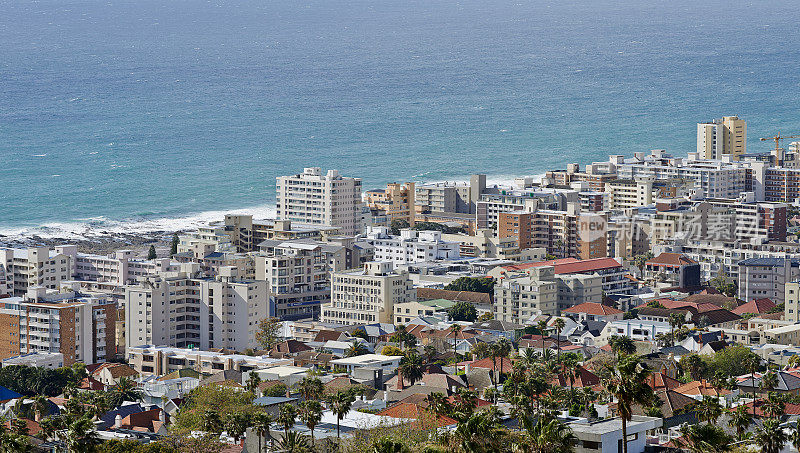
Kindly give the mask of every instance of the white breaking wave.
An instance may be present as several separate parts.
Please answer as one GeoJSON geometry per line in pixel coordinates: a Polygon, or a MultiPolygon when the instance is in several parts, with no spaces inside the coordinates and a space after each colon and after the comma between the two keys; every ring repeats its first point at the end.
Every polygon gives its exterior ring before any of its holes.
{"type": "Polygon", "coordinates": [[[249,208],[208,211],[183,217],[161,218],[145,218],[122,220],[110,220],[104,217],[97,217],[82,219],[72,222],[52,222],[40,226],[9,228],[0,228],[0,235],[7,236],[2,240],[11,240],[28,238],[35,236],[48,239],[59,238],[78,240],[88,240],[120,234],[146,234],[160,233],[169,234],[182,231],[192,230],[216,221],[222,221],[225,214],[246,214],[253,215],[254,219],[261,219],[274,218],[276,214],[276,205],[265,205],[249,208]]]}

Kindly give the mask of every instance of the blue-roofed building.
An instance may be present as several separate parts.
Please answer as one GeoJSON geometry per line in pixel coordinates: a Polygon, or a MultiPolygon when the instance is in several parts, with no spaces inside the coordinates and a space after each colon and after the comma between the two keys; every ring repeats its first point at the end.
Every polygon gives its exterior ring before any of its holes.
{"type": "Polygon", "coordinates": [[[2,386],[0,386],[0,405],[14,399],[22,397],[23,396],[19,393],[2,386]]]}

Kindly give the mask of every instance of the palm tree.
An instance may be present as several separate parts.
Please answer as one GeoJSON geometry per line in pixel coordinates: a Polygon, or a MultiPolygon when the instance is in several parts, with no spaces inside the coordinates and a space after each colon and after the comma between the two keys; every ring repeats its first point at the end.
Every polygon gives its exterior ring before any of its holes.
{"type": "Polygon", "coordinates": [[[751,374],[752,400],[753,398],[753,414],[755,417],[755,411],[756,407],[755,400],[756,402],[755,383],[755,373],[758,368],[760,364],[760,359],[754,354],[753,354],[746,357],[743,364],[746,368],[750,370],[751,374]]]}
{"type": "Polygon", "coordinates": [[[270,434],[270,427],[273,422],[272,416],[265,412],[258,412],[253,415],[253,427],[258,435],[258,449],[257,453],[262,453],[262,445],[261,441],[262,437],[269,436],[270,440],[272,440],[272,436],[270,434]]]}
{"type": "Polygon", "coordinates": [[[39,427],[40,431],[38,437],[45,442],[49,441],[55,435],[56,429],[56,424],[54,418],[50,417],[45,417],[39,420],[39,427]]]}
{"type": "Polygon", "coordinates": [[[491,345],[490,348],[493,364],[492,376],[497,375],[493,378],[495,401],[496,401],[498,382],[503,372],[503,359],[507,358],[510,354],[512,347],[510,343],[507,339],[503,339],[491,345]],[[499,373],[496,369],[496,357],[500,357],[500,368],[499,373]]]}
{"type": "Polygon", "coordinates": [[[774,389],[778,385],[778,381],[777,376],[775,372],[769,369],[762,377],[759,386],[762,391],[770,391],[774,389]]]}
{"type": "Polygon", "coordinates": [[[412,453],[408,446],[403,443],[402,441],[387,437],[384,437],[373,442],[371,450],[371,453],[412,453]]]}
{"type": "MultiPolygon", "coordinates": [[[[451,332],[453,336],[453,349],[454,357],[456,360],[456,364],[457,362],[457,338],[458,334],[462,331],[463,327],[459,324],[455,323],[451,326],[451,332]]],[[[456,366],[456,372],[458,371],[457,364],[456,366]]]]}
{"type": "Polygon", "coordinates": [[[258,388],[262,381],[261,377],[256,373],[251,371],[248,378],[246,382],[246,390],[252,393],[255,395],[258,388]]]}
{"type": "Polygon", "coordinates": [[[201,419],[201,429],[206,432],[213,434],[219,437],[223,429],[223,424],[219,414],[216,410],[209,409],[203,412],[201,419]]]}
{"type": "Polygon", "coordinates": [[[565,325],[565,321],[561,318],[556,318],[554,322],[554,326],[556,331],[556,337],[557,355],[557,359],[560,363],[561,354],[560,353],[560,332],[564,329],[565,325]]]}
{"type": "MultiPolygon", "coordinates": [[[[602,382],[607,392],[617,399],[619,415],[622,421],[622,438],[627,440],[627,422],[632,419],[632,411],[633,405],[638,404],[645,407],[654,406],[655,395],[652,388],[646,383],[651,371],[636,355],[623,355],[618,361],[616,367],[607,367],[606,374],[602,378],[602,382]]],[[[623,453],[627,453],[627,441],[623,441],[623,453]]]]}
{"type": "Polygon", "coordinates": [[[425,345],[423,348],[423,356],[425,360],[425,362],[429,364],[433,362],[434,357],[437,355],[437,351],[435,347],[434,346],[429,344],[430,345],[425,345]]]}
{"type": "Polygon", "coordinates": [[[684,318],[680,314],[676,313],[671,313],[669,317],[669,322],[671,330],[670,335],[672,345],[674,346],[676,341],[675,332],[676,328],[679,329],[683,326],[684,318]]]}
{"type": "Polygon", "coordinates": [[[369,352],[366,346],[357,340],[353,340],[350,347],[345,351],[345,357],[353,357],[363,355],[369,352]]]}
{"type": "Polygon", "coordinates": [[[496,446],[500,444],[503,433],[500,428],[497,407],[493,406],[490,409],[472,414],[471,416],[462,423],[459,423],[453,433],[453,437],[459,450],[465,453],[478,452],[485,452],[496,451],[496,446]]]}
{"type": "Polygon", "coordinates": [[[311,439],[312,447],[315,445],[314,432],[315,427],[320,421],[322,417],[322,407],[319,401],[315,400],[308,400],[301,402],[298,406],[298,413],[300,420],[311,430],[311,439]]]}
{"type": "Polygon", "coordinates": [[[698,415],[698,417],[701,421],[705,421],[709,424],[716,423],[716,421],[723,413],[723,409],[717,398],[704,395],[703,399],[693,404],[694,408],[698,415]]]}
{"type": "Polygon", "coordinates": [[[135,381],[123,376],[111,390],[109,396],[109,407],[114,408],[118,407],[125,401],[130,401],[134,402],[142,400],[143,396],[143,392],[139,390],[135,381]]]}
{"type": "Polygon", "coordinates": [[[571,354],[566,354],[562,362],[562,371],[569,381],[570,403],[570,407],[572,404],[572,397],[573,391],[574,381],[579,372],[579,363],[578,359],[575,355],[571,354]]]}
{"type": "Polygon", "coordinates": [[[240,440],[244,435],[249,427],[252,426],[252,420],[250,415],[242,412],[235,412],[228,415],[224,422],[224,428],[228,435],[233,438],[236,444],[238,444],[240,440]]]}
{"type": "Polygon", "coordinates": [[[724,453],[732,450],[730,444],[733,440],[732,436],[728,435],[723,429],[718,426],[709,424],[697,424],[693,425],[685,425],[681,430],[682,437],[678,442],[681,449],[693,453],[724,453]]]}
{"type": "Polygon", "coordinates": [[[302,453],[310,451],[310,447],[306,437],[298,432],[292,431],[287,434],[278,444],[279,449],[287,453],[302,453]]]}
{"type": "Polygon", "coordinates": [[[71,423],[67,428],[67,432],[64,440],[66,444],[69,453],[88,453],[93,452],[96,444],[100,442],[93,421],[88,417],[84,417],[79,418],[71,423]]]}
{"type": "Polygon", "coordinates": [[[770,392],[767,398],[764,402],[762,406],[762,410],[767,417],[772,418],[780,418],[785,412],[785,404],[776,393],[770,392]]]}
{"type": "Polygon", "coordinates": [[[526,452],[537,453],[570,453],[574,451],[573,441],[576,440],[571,429],[557,419],[545,416],[540,416],[535,425],[527,421],[525,428],[525,432],[524,443],[526,447],[526,452]]]}
{"type": "Polygon", "coordinates": [[[324,392],[324,386],[319,378],[307,376],[302,379],[297,385],[297,390],[304,400],[317,400],[321,398],[324,392]]]}
{"type": "Polygon", "coordinates": [[[35,419],[40,420],[48,414],[49,410],[49,405],[50,403],[46,396],[40,394],[36,396],[35,395],[33,404],[34,408],[35,419]]]}
{"type": "Polygon", "coordinates": [[[294,405],[289,404],[285,404],[280,407],[279,414],[277,418],[278,423],[282,425],[284,429],[284,440],[288,437],[289,430],[293,427],[296,421],[297,415],[297,411],[294,405]]]}
{"type": "Polygon", "coordinates": [[[340,422],[346,415],[350,411],[352,404],[355,400],[355,396],[351,391],[341,390],[335,394],[328,396],[327,403],[329,409],[337,418],[337,439],[340,439],[340,422]]]}
{"type": "Polygon", "coordinates": [[[761,426],[757,428],[753,439],[756,445],[761,445],[761,453],[779,453],[783,448],[789,437],[784,431],[777,419],[772,418],[764,420],[761,426]]]}
{"type": "Polygon", "coordinates": [[[538,321],[536,326],[539,331],[541,337],[542,345],[542,355],[544,358],[545,352],[545,345],[544,341],[545,337],[546,336],[549,329],[548,330],[547,322],[543,320],[539,320],[541,321],[538,321]]]}
{"type": "Polygon", "coordinates": [[[738,440],[743,440],[744,434],[752,422],[753,416],[747,411],[747,407],[744,405],[740,405],[735,410],[729,411],[729,415],[730,419],[728,425],[736,430],[738,440]]]}
{"type": "Polygon", "coordinates": [[[422,379],[424,372],[422,361],[415,351],[409,349],[401,360],[397,370],[398,371],[397,376],[401,388],[405,379],[409,380],[411,387],[418,381],[422,379]]]}
{"type": "Polygon", "coordinates": [[[636,346],[634,340],[630,337],[618,335],[612,335],[609,339],[609,344],[617,357],[622,354],[634,354],[636,351],[636,346]]]}

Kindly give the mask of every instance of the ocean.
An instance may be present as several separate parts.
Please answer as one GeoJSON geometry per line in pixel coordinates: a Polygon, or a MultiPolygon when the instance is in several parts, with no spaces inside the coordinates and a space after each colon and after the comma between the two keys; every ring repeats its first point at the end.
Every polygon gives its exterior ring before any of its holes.
{"type": "Polygon", "coordinates": [[[573,162],[585,163],[660,147],[680,156],[695,149],[696,123],[736,114],[748,122],[748,152],[769,151],[771,143],[757,140],[778,132],[800,134],[800,6],[794,1],[662,1],[340,0],[238,0],[234,1],[144,0],[0,0],[0,234],[64,235],[91,231],[183,228],[237,209],[268,216],[274,204],[275,176],[300,172],[305,165],[339,169],[344,175],[362,177],[366,189],[390,182],[460,180],[480,171],[496,182],[539,173],[573,162]]]}

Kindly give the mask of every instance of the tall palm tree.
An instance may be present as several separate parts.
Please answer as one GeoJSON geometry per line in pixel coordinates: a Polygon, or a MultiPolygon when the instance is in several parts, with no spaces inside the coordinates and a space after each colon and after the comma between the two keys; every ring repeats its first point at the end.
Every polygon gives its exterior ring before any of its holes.
{"type": "Polygon", "coordinates": [[[95,451],[95,445],[99,443],[99,438],[93,421],[88,417],[84,416],[79,418],[71,423],[67,428],[67,432],[64,439],[69,453],[89,453],[95,451]]]}
{"type": "Polygon", "coordinates": [[[772,418],[779,418],[785,414],[785,404],[778,395],[774,392],[770,392],[767,398],[764,402],[762,406],[762,410],[767,417],[772,418]]]}
{"type": "Polygon", "coordinates": [[[570,453],[574,451],[573,442],[575,439],[571,429],[557,419],[545,416],[540,416],[535,424],[528,422],[525,428],[524,444],[526,448],[524,451],[532,453],[570,453]]]}
{"type": "MultiPolygon", "coordinates": [[[[463,327],[462,325],[455,323],[451,326],[451,332],[453,336],[453,348],[454,358],[456,358],[456,364],[457,362],[457,340],[458,334],[462,331],[463,327]]],[[[456,372],[458,371],[456,365],[456,372]]]]}
{"type": "Polygon", "coordinates": [[[228,435],[233,438],[237,445],[245,434],[247,429],[252,426],[252,417],[248,414],[238,411],[228,415],[224,422],[224,428],[228,435]]]}
{"type": "Polygon", "coordinates": [[[759,386],[761,390],[769,392],[778,386],[778,379],[776,374],[773,370],[768,370],[762,377],[759,386]]]}
{"type": "Polygon", "coordinates": [[[491,355],[492,355],[493,366],[492,375],[497,375],[493,378],[495,401],[496,402],[498,382],[503,372],[503,365],[504,359],[510,355],[512,347],[510,342],[504,338],[490,346],[491,355]],[[500,369],[498,373],[497,369],[496,360],[499,356],[500,360],[500,369]]]}
{"type": "Polygon", "coordinates": [[[612,335],[609,339],[609,344],[617,357],[622,354],[634,354],[636,351],[636,346],[634,340],[630,337],[618,335],[612,335]]]}
{"type": "Polygon", "coordinates": [[[423,356],[425,360],[425,362],[429,364],[434,362],[433,361],[434,357],[436,356],[437,352],[436,348],[432,345],[428,344],[430,345],[425,345],[423,348],[423,356]]]}
{"type": "Polygon", "coordinates": [[[316,377],[306,376],[297,385],[297,390],[304,400],[317,400],[321,398],[324,392],[324,386],[319,378],[316,377]]]}
{"type": "Polygon", "coordinates": [[[755,374],[760,364],[760,359],[755,354],[751,354],[745,358],[743,364],[746,369],[750,370],[751,378],[752,395],[753,403],[753,414],[755,417],[755,413],[756,405],[755,403],[756,399],[756,395],[755,391],[756,387],[755,382],[755,374]]]}
{"type": "Polygon", "coordinates": [[[671,328],[670,335],[672,345],[674,346],[676,342],[675,330],[683,326],[684,318],[680,314],[676,313],[671,313],[669,317],[669,323],[671,328]]]}
{"type": "Polygon", "coordinates": [[[297,411],[294,405],[289,404],[285,404],[280,407],[279,414],[277,418],[278,423],[283,426],[284,430],[284,439],[288,438],[289,431],[294,425],[296,421],[297,415],[297,411]]]}
{"type": "Polygon", "coordinates": [[[729,411],[729,418],[728,425],[736,430],[738,440],[743,440],[744,435],[748,427],[752,424],[753,416],[747,411],[747,407],[744,405],[740,405],[734,410],[729,411]]]}
{"type": "Polygon", "coordinates": [[[547,322],[543,320],[541,320],[537,322],[536,326],[539,331],[542,343],[542,355],[544,358],[545,352],[545,345],[544,341],[545,337],[546,336],[549,329],[548,330],[547,322]]]}
{"type": "Polygon", "coordinates": [[[397,375],[401,388],[405,379],[409,380],[411,387],[418,381],[421,380],[424,374],[424,368],[421,359],[414,350],[408,350],[401,360],[397,370],[398,371],[397,375]]]}
{"type": "Polygon", "coordinates": [[[350,411],[352,404],[355,400],[355,396],[351,391],[341,390],[334,394],[329,396],[327,400],[328,409],[337,417],[337,439],[340,439],[340,422],[346,415],[350,411]]]}
{"type": "Polygon", "coordinates": [[[565,321],[561,318],[556,318],[554,322],[554,327],[556,331],[556,337],[557,355],[557,359],[560,363],[561,356],[560,349],[560,335],[565,326],[565,321]]]}
{"type": "Polygon", "coordinates": [[[458,451],[465,453],[486,453],[498,451],[498,446],[501,444],[503,432],[500,428],[498,410],[493,405],[490,409],[474,413],[463,422],[458,424],[453,434],[453,438],[456,444],[458,451]]]}
{"type": "Polygon", "coordinates": [[[698,415],[698,417],[701,421],[705,421],[709,424],[716,423],[716,420],[722,415],[724,411],[717,398],[704,395],[703,399],[693,404],[694,408],[698,415]]]}
{"type": "Polygon", "coordinates": [[[250,372],[249,376],[246,382],[246,390],[256,395],[258,388],[262,381],[259,375],[254,372],[250,372]]]}
{"type": "MultiPolygon", "coordinates": [[[[607,392],[615,397],[617,401],[619,415],[622,421],[622,438],[627,440],[627,422],[632,419],[632,408],[636,404],[646,407],[653,406],[656,397],[651,387],[646,383],[651,371],[636,355],[623,355],[617,362],[616,367],[608,367],[601,380],[607,392]]],[[[623,453],[627,453],[627,441],[623,441],[623,453]]]]}
{"type": "Polygon", "coordinates": [[[570,405],[571,407],[573,398],[574,382],[579,372],[579,362],[578,358],[574,355],[570,354],[566,354],[561,362],[562,366],[562,372],[569,381],[570,405]]]}
{"type": "Polygon", "coordinates": [[[320,421],[322,417],[322,407],[319,401],[315,400],[308,400],[301,402],[298,406],[298,413],[300,420],[311,430],[311,438],[312,448],[315,444],[314,431],[315,427],[320,421]]]}
{"type": "Polygon", "coordinates": [[[138,387],[136,382],[126,377],[122,377],[111,390],[109,396],[109,404],[112,409],[118,407],[125,401],[133,401],[131,402],[141,401],[143,397],[143,392],[138,387]]]}
{"type": "Polygon", "coordinates": [[[258,436],[258,449],[257,453],[262,453],[262,437],[269,436],[271,442],[272,441],[272,437],[270,433],[270,427],[273,423],[273,419],[271,415],[265,412],[258,412],[253,415],[252,425],[258,436]]]}
{"type": "Polygon", "coordinates": [[[48,415],[50,403],[46,396],[39,394],[34,397],[34,404],[33,402],[35,418],[39,420],[48,415]]]}
{"type": "Polygon", "coordinates": [[[357,341],[358,340],[353,340],[350,347],[345,351],[345,357],[353,357],[363,355],[369,352],[366,346],[362,343],[357,341]]]}
{"type": "Polygon", "coordinates": [[[765,420],[761,426],[756,429],[755,434],[753,438],[756,445],[761,445],[761,453],[779,453],[783,448],[789,437],[784,431],[777,419],[771,418],[765,420]]]}
{"type": "Polygon", "coordinates": [[[732,436],[728,435],[723,429],[715,425],[707,424],[696,424],[682,426],[681,432],[682,436],[678,443],[681,449],[691,453],[723,453],[731,451],[732,448],[730,444],[733,440],[732,436]]]}

